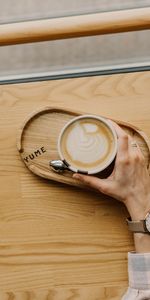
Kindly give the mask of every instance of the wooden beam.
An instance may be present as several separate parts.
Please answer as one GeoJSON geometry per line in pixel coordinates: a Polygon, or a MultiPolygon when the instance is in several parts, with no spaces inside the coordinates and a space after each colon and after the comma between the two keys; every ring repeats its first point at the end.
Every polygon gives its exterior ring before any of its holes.
{"type": "Polygon", "coordinates": [[[54,40],[61,39],[74,38],[88,36],[107,34],[123,32],[143,30],[150,29],[150,7],[145,7],[147,8],[142,8],[109,12],[90,14],[57,18],[39,20],[27,21],[16,23],[4,24],[0,25],[0,46],[37,42],[54,40]]]}

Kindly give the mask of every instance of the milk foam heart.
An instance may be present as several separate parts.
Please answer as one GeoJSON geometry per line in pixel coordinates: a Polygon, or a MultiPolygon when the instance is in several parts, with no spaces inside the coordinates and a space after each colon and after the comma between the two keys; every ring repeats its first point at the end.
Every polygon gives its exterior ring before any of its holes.
{"type": "Polygon", "coordinates": [[[79,161],[82,163],[89,164],[93,164],[96,160],[97,162],[100,158],[102,159],[107,155],[109,146],[108,140],[105,135],[101,132],[96,124],[89,124],[91,123],[84,124],[80,122],[76,124],[68,134],[68,137],[66,143],[66,149],[70,157],[73,161],[79,161]]]}
{"type": "Polygon", "coordinates": [[[72,170],[77,171],[86,171],[90,174],[96,173],[99,170],[104,169],[106,165],[110,163],[115,156],[116,146],[116,142],[115,138],[113,131],[106,122],[105,120],[97,118],[91,117],[78,117],[68,124],[66,126],[60,136],[59,143],[61,158],[67,162],[72,170]]]}

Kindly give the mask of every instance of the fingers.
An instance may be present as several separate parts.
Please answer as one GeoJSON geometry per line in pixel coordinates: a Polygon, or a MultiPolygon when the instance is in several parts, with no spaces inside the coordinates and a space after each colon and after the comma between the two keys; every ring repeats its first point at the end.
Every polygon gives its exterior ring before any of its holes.
{"type": "Polygon", "coordinates": [[[111,120],[108,121],[111,123],[111,124],[115,129],[117,133],[118,137],[124,136],[125,133],[126,135],[126,133],[118,124],[111,120]]]}
{"type": "Polygon", "coordinates": [[[114,122],[110,120],[109,120],[110,122],[114,127],[117,133],[118,139],[118,154],[117,156],[126,158],[130,156],[134,156],[132,157],[138,156],[142,159],[144,159],[143,153],[142,153],[140,148],[137,142],[129,135],[117,124],[114,122]]]}
{"type": "Polygon", "coordinates": [[[125,157],[128,153],[129,147],[128,143],[129,137],[127,133],[117,124],[114,122],[110,120],[109,120],[112,126],[114,127],[118,137],[118,149],[117,158],[118,156],[125,157]]]}
{"type": "Polygon", "coordinates": [[[138,157],[142,160],[143,159],[144,161],[144,156],[140,148],[140,147],[134,138],[130,136],[128,136],[129,153],[129,156],[136,159],[136,157],[138,157]]]}
{"type": "Polygon", "coordinates": [[[137,162],[138,161],[143,162],[144,164],[145,160],[144,156],[139,146],[136,141],[131,139],[129,143],[129,154],[132,159],[137,162]]]}
{"type": "Polygon", "coordinates": [[[85,184],[86,184],[91,187],[100,191],[103,193],[108,194],[110,187],[110,186],[107,181],[106,179],[100,179],[96,177],[87,175],[84,175],[76,173],[73,176],[73,178],[79,180],[85,184]]]}

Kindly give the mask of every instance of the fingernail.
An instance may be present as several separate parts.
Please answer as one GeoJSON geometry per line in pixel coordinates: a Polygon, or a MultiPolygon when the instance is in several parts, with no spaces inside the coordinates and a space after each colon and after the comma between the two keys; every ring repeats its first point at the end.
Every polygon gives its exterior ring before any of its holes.
{"type": "Polygon", "coordinates": [[[80,175],[78,174],[73,174],[72,178],[73,177],[75,179],[80,179],[80,175]]]}

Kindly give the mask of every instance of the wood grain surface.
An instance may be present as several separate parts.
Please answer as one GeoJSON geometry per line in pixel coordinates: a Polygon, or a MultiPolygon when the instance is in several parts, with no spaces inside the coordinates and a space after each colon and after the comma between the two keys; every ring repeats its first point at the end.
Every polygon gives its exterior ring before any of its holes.
{"type": "Polygon", "coordinates": [[[22,162],[16,147],[16,141],[17,133],[24,119],[33,111],[48,106],[63,107],[70,110],[78,110],[82,112],[93,113],[128,122],[140,128],[150,137],[150,103],[149,99],[150,89],[150,72],[136,73],[91,77],[32,83],[0,86],[0,109],[1,113],[0,124],[0,244],[0,300],[10,299],[25,300],[44,300],[48,299],[55,300],[85,299],[90,300],[107,299],[120,300],[128,284],[127,275],[127,252],[134,249],[132,238],[126,227],[125,219],[128,214],[124,206],[116,201],[98,193],[84,190],[43,179],[31,174],[22,162]]]}

